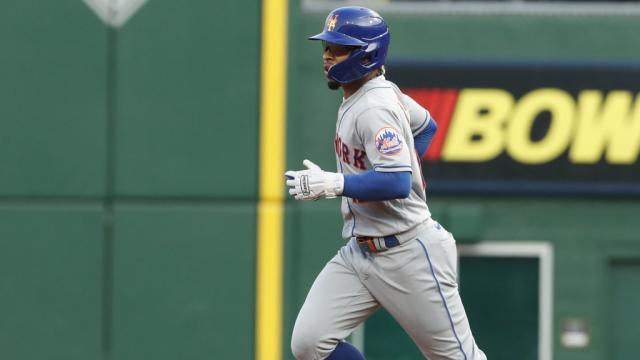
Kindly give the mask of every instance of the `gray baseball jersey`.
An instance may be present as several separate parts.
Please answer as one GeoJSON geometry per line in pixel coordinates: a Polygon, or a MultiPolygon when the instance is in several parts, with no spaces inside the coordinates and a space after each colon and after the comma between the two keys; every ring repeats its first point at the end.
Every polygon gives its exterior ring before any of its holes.
{"type": "Polygon", "coordinates": [[[297,360],[322,360],[330,356],[340,340],[344,339],[361,323],[381,307],[385,308],[410,336],[425,356],[432,360],[487,360],[475,342],[457,288],[457,255],[456,244],[452,234],[431,218],[426,202],[425,188],[418,157],[414,149],[413,135],[423,130],[431,119],[429,113],[400,91],[394,84],[380,76],[369,81],[343,102],[340,108],[336,128],[335,147],[339,172],[346,174],[358,174],[373,169],[377,171],[409,171],[412,177],[412,189],[408,198],[385,201],[363,201],[342,197],[342,213],[344,220],[343,237],[350,239],[326,265],[315,280],[297,317],[292,336],[292,350],[297,360]],[[377,252],[364,250],[356,237],[362,236],[379,238],[393,235],[400,243],[377,252]]]}
{"type": "Polygon", "coordinates": [[[425,221],[431,215],[426,203],[425,184],[422,175],[419,159],[414,149],[413,135],[426,127],[431,118],[428,112],[409,97],[403,94],[394,84],[380,76],[369,81],[353,95],[344,100],[339,110],[336,128],[335,147],[338,171],[346,175],[358,174],[372,169],[381,172],[409,171],[412,175],[411,191],[408,198],[369,202],[343,197],[341,209],[344,220],[342,235],[345,239],[355,236],[367,236],[380,237],[404,232],[425,221]]]}

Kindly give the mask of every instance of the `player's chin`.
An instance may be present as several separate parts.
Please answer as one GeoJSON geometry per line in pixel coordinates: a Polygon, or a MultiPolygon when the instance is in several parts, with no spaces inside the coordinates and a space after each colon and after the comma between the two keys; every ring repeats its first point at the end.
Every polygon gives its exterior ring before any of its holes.
{"type": "Polygon", "coordinates": [[[340,88],[340,83],[333,79],[329,79],[328,78],[327,83],[328,88],[332,90],[336,90],[340,88]]]}

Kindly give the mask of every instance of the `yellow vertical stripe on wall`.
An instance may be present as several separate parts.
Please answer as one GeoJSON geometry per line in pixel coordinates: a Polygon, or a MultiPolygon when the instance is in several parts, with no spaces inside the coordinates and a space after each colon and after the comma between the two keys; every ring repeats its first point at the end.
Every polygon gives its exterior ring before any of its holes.
{"type": "Polygon", "coordinates": [[[260,99],[259,198],[257,226],[256,321],[256,360],[282,360],[282,309],[283,287],[283,204],[285,153],[286,96],[288,9],[288,0],[262,0],[262,18],[260,99]]]}

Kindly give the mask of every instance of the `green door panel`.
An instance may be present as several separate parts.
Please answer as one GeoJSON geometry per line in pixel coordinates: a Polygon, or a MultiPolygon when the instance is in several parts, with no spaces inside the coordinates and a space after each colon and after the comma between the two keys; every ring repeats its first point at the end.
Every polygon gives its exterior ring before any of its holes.
{"type": "Polygon", "coordinates": [[[611,360],[623,360],[635,358],[637,355],[637,345],[640,334],[640,311],[637,310],[640,303],[640,259],[635,260],[615,261],[610,264],[608,277],[609,289],[608,309],[611,313],[608,317],[608,347],[611,360]]]}

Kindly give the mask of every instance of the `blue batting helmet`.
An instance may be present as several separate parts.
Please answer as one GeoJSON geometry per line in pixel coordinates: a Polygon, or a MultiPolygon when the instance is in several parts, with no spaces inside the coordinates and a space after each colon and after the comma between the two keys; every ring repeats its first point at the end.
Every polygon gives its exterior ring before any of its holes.
{"type": "Polygon", "coordinates": [[[390,40],[390,33],[387,25],[382,17],[376,12],[367,8],[353,6],[337,8],[330,13],[326,20],[323,32],[309,38],[311,40],[320,40],[335,44],[357,47],[347,60],[329,67],[328,76],[341,84],[348,83],[361,78],[371,71],[384,65],[390,40]],[[369,62],[362,63],[365,57],[369,62]]]}

